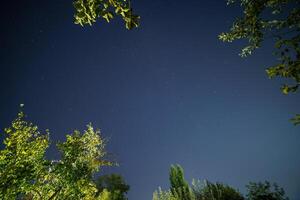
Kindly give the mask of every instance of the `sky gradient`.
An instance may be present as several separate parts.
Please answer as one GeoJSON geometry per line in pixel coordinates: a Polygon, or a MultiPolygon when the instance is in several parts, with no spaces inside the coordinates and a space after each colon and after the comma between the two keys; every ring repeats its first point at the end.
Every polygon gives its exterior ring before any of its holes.
{"type": "Polygon", "coordinates": [[[105,173],[121,173],[131,187],[129,194],[129,200],[142,200],[151,199],[153,191],[161,186],[167,190],[168,184],[168,172],[171,164],[182,164],[188,181],[194,178],[225,182],[245,193],[245,185],[250,181],[274,181],[284,188],[291,200],[300,200],[300,128],[293,125],[287,120],[300,111],[300,94],[284,96],[279,89],[282,80],[269,80],[264,69],[276,62],[272,54],[272,41],[266,41],[265,46],[246,59],[237,56],[244,43],[236,42],[232,44],[222,43],[216,36],[222,32],[228,30],[235,17],[241,14],[239,7],[227,7],[224,0],[195,1],[156,0],[146,1],[133,1],[132,5],[141,17],[141,24],[139,28],[131,31],[126,30],[121,19],[113,20],[110,24],[100,21],[92,27],[81,27],[73,23],[73,11],[72,2],[59,0],[45,1],[30,0],[25,2],[5,2],[1,13],[0,64],[0,126],[2,139],[3,128],[8,127],[18,112],[20,102],[24,104],[28,119],[38,125],[41,130],[50,129],[52,145],[46,155],[50,158],[58,158],[58,153],[53,144],[75,129],[83,130],[89,122],[101,129],[103,136],[109,139],[107,149],[119,163],[119,167],[104,169],[105,173]]]}

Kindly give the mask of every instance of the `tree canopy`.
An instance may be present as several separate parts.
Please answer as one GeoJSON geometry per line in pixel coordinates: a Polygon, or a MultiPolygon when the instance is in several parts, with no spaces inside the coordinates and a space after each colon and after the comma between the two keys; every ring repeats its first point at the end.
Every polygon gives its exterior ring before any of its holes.
{"type": "Polygon", "coordinates": [[[29,195],[33,196],[40,195],[40,191],[36,192],[43,184],[43,180],[47,179],[48,172],[47,167],[51,164],[44,159],[45,152],[49,145],[49,138],[47,134],[42,134],[38,131],[37,126],[35,126],[31,123],[24,121],[24,113],[20,112],[17,117],[12,123],[11,127],[5,129],[6,137],[4,141],[5,149],[0,151],[0,199],[15,199],[21,195],[29,195]]]}
{"type": "Polygon", "coordinates": [[[165,191],[160,188],[153,193],[153,200],[212,200],[289,200],[285,195],[285,191],[276,184],[271,184],[267,181],[263,183],[259,182],[258,183],[250,182],[247,186],[247,193],[245,197],[237,190],[225,184],[221,183],[214,183],[204,180],[204,181],[193,179],[191,187],[184,178],[183,173],[184,172],[182,167],[178,165],[172,165],[170,171],[170,189],[165,191]]]}
{"type": "Polygon", "coordinates": [[[169,177],[170,183],[170,190],[173,195],[183,200],[190,200],[194,199],[192,191],[184,177],[184,172],[183,168],[179,165],[172,165],[170,169],[169,177]]]}
{"type": "Polygon", "coordinates": [[[267,181],[263,182],[261,182],[255,183],[251,182],[246,186],[248,191],[247,198],[250,200],[288,200],[288,199],[285,195],[285,191],[276,184],[272,184],[267,181]]]}
{"type": "Polygon", "coordinates": [[[47,160],[45,157],[46,150],[49,146],[49,132],[41,133],[36,126],[31,123],[26,121],[24,113],[20,112],[10,127],[4,130],[6,136],[4,143],[5,148],[0,151],[0,199],[8,200],[13,199],[41,199],[45,200],[56,199],[72,200],[81,199],[89,200],[90,199],[111,199],[111,193],[105,189],[98,193],[97,187],[93,180],[94,174],[104,166],[112,166],[111,162],[105,160],[106,151],[105,150],[105,141],[101,136],[99,130],[94,130],[93,125],[88,125],[86,130],[82,133],[75,131],[67,136],[66,142],[62,142],[57,145],[61,154],[61,160],[47,160]]]}
{"type": "Polygon", "coordinates": [[[227,185],[220,183],[212,183],[205,180],[205,181],[196,180],[194,179],[191,186],[187,182],[184,177],[184,172],[183,168],[179,165],[172,165],[170,169],[169,179],[170,181],[170,189],[165,191],[160,188],[153,193],[153,200],[213,200],[211,199],[218,200],[244,200],[244,198],[238,191],[231,187],[227,185]]]}

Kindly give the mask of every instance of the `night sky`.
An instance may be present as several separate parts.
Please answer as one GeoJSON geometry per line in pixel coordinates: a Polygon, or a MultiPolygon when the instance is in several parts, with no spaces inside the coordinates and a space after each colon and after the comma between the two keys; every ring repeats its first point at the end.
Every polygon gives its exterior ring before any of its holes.
{"type": "Polygon", "coordinates": [[[246,43],[238,42],[230,44],[219,41],[216,35],[228,30],[235,17],[241,14],[240,7],[227,7],[225,0],[213,0],[203,1],[195,0],[183,1],[169,0],[133,1],[132,5],[142,18],[140,28],[130,31],[126,30],[121,19],[116,19],[108,24],[102,20],[93,26],[83,28],[73,23],[73,12],[72,1],[50,0],[52,1],[5,1],[1,8],[0,69],[0,129],[8,127],[18,112],[20,103],[24,103],[28,119],[38,125],[41,130],[50,129],[52,143],[47,155],[51,159],[60,158],[54,144],[65,139],[65,134],[69,134],[75,129],[83,130],[89,122],[101,129],[103,136],[109,139],[107,150],[121,166],[104,169],[103,173],[121,173],[131,187],[128,199],[135,200],[151,199],[153,191],[159,187],[168,188],[168,172],[171,164],[181,164],[189,182],[194,178],[223,182],[237,188],[244,193],[246,184],[250,181],[262,181],[267,180],[274,182],[285,188],[288,195],[292,200],[300,200],[300,127],[296,127],[288,121],[293,115],[300,112],[299,100],[300,94],[284,96],[279,89],[283,80],[279,79],[269,80],[265,72],[266,67],[276,63],[271,41],[265,42],[265,46],[246,59],[238,57],[239,49],[246,43]]]}

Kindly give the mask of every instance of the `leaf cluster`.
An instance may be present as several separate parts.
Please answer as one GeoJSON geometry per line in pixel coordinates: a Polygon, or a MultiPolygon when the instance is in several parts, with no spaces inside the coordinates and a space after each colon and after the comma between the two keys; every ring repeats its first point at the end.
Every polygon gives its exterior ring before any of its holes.
{"type": "MultiPolygon", "coordinates": [[[[277,57],[278,62],[265,70],[269,78],[281,77],[287,79],[287,83],[281,86],[281,91],[285,94],[293,93],[297,91],[300,85],[300,0],[228,0],[227,4],[239,3],[243,10],[243,15],[235,20],[229,32],[219,34],[219,39],[225,42],[232,42],[236,40],[243,39],[248,40],[248,44],[242,50],[240,54],[243,58],[253,53],[255,49],[259,48],[266,39],[273,39],[275,51],[274,53],[277,57]]],[[[298,124],[299,120],[297,120],[295,124],[298,124]]]]}
{"type": "Polygon", "coordinates": [[[130,30],[139,26],[139,22],[140,16],[134,14],[131,5],[130,0],[74,0],[73,4],[75,9],[75,14],[74,16],[75,20],[75,24],[78,24],[82,26],[87,25],[91,25],[96,22],[98,18],[102,18],[109,22],[116,16],[120,16],[123,20],[126,28],[130,30]]]}

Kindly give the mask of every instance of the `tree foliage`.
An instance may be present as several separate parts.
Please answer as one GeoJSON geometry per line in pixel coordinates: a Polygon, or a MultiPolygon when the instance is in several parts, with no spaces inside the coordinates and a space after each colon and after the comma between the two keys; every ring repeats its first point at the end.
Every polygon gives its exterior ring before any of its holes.
{"type": "Polygon", "coordinates": [[[130,188],[131,187],[127,184],[122,176],[118,174],[110,174],[106,175],[103,175],[98,178],[96,182],[96,185],[99,193],[105,190],[107,190],[111,195],[111,200],[127,200],[127,199],[126,195],[130,188]]]}
{"type": "Polygon", "coordinates": [[[98,18],[102,18],[109,22],[116,16],[120,16],[125,23],[125,27],[130,30],[131,29],[139,26],[139,21],[140,17],[133,13],[131,6],[130,0],[74,0],[73,4],[75,9],[75,14],[74,16],[75,20],[75,24],[78,24],[82,26],[87,25],[91,25],[96,22],[98,18]]]}
{"type": "Polygon", "coordinates": [[[203,184],[200,180],[196,181],[194,179],[192,186],[194,192],[197,200],[244,200],[244,198],[238,191],[231,187],[227,185],[220,183],[213,183],[206,181],[205,180],[203,184]]]}
{"type": "Polygon", "coordinates": [[[170,190],[164,191],[159,187],[158,190],[153,193],[153,198],[151,199],[156,200],[180,200],[180,197],[176,194],[172,193],[170,190]]]}
{"type": "Polygon", "coordinates": [[[183,200],[192,200],[193,198],[193,194],[191,188],[190,188],[188,183],[185,179],[184,177],[184,173],[183,168],[179,165],[172,165],[170,169],[169,177],[170,183],[170,190],[174,196],[176,196],[183,200]]]}
{"type": "Polygon", "coordinates": [[[247,198],[250,200],[288,200],[288,199],[285,195],[285,191],[276,184],[275,183],[272,185],[268,182],[267,181],[263,183],[262,182],[254,183],[251,182],[246,186],[248,190],[247,198]]]}
{"type": "MultiPolygon", "coordinates": [[[[248,45],[242,49],[240,54],[243,58],[253,53],[253,51],[261,46],[264,40],[269,39],[274,39],[275,54],[277,57],[278,63],[272,66],[268,67],[266,71],[269,77],[269,78],[280,77],[288,79],[286,84],[282,85],[281,89],[284,94],[287,94],[292,92],[296,92],[300,84],[300,4],[299,0],[228,0],[226,3],[231,4],[239,2],[243,10],[243,15],[235,20],[229,32],[220,34],[219,39],[225,42],[231,42],[240,39],[248,39],[248,45]]],[[[295,125],[300,123],[300,118],[297,114],[292,120],[295,125]]]]}
{"type": "Polygon", "coordinates": [[[37,126],[35,126],[31,123],[24,121],[24,113],[20,112],[17,117],[12,123],[11,127],[4,130],[7,136],[4,141],[5,149],[0,151],[0,199],[15,199],[20,196],[30,194],[35,196],[37,190],[42,184],[41,178],[42,179],[46,176],[49,163],[44,159],[45,151],[49,144],[49,139],[47,134],[42,134],[38,131],[37,126]]]}
{"type": "Polygon", "coordinates": [[[169,190],[164,191],[159,186],[159,189],[153,193],[153,200],[184,200],[188,199],[195,200],[288,200],[283,189],[276,184],[275,183],[271,185],[270,183],[266,181],[263,183],[260,182],[256,183],[251,182],[245,187],[249,190],[245,198],[240,192],[233,188],[225,184],[219,183],[212,183],[206,180],[202,181],[193,179],[191,187],[184,178],[183,169],[178,165],[172,165],[170,171],[170,182],[171,186],[169,190]],[[183,190],[188,192],[182,192],[181,188],[188,188],[183,190]]]}
{"type": "Polygon", "coordinates": [[[211,200],[244,200],[244,198],[238,191],[231,187],[227,185],[219,183],[214,184],[207,181],[203,182],[199,180],[193,180],[191,187],[184,178],[184,173],[183,168],[178,165],[172,165],[170,171],[170,185],[171,185],[169,190],[164,191],[160,188],[153,193],[153,200],[211,200]]]}
{"type": "Polygon", "coordinates": [[[98,171],[100,167],[109,164],[103,160],[105,153],[104,149],[105,145],[103,140],[100,136],[100,131],[95,131],[91,125],[88,125],[86,131],[82,134],[78,131],[73,131],[75,132],[67,136],[67,140],[64,142],[57,145],[62,155],[62,159],[53,166],[53,173],[51,173],[52,177],[51,182],[51,186],[53,186],[57,192],[57,197],[60,199],[72,199],[95,198],[97,190],[96,185],[92,182],[93,174],[98,171]]]}
{"type": "Polygon", "coordinates": [[[23,112],[20,112],[10,127],[4,130],[6,136],[4,143],[5,148],[0,151],[0,199],[8,200],[13,199],[41,199],[45,200],[56,199],[72,200],[81,199],[87,200],[94,199],[111,199],[110,191],[104,190],[98,195],[96,185],[92,180],[94,173],[104,166],[109,166],[113,164],[105,160],[105,143],[101,136],[99,130],[94,130],[90,124],[82,135],[78,130],[67,136],[66,141],[57,145],[61,153],[61,159],[56,161],[50,161],[45,158],[45,152],[49,145],[49,133],[44,134],[40,133],[37,127],[31,123],[26,121],[23,112]]]}

